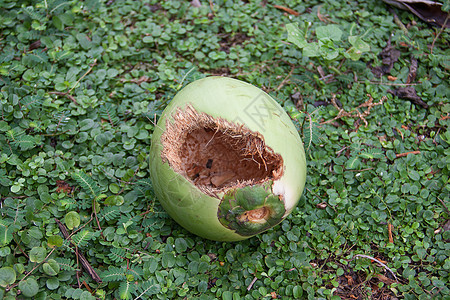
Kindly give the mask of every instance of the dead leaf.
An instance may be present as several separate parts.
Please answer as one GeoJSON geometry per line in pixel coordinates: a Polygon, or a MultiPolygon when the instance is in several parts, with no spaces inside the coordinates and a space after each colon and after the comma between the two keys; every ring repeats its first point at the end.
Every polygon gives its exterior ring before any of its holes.
{"type": "Polygon", "coordinates": [[[56,188],[56,193],[60,193],[63,192],[67,194],[70,194],[72,192],[72,188],[69,184],[62,180],[57,180],[56,182],[57,190],[56,188]]]}
{"type": "Polygon", "coordinates": [[[382,136],[378,136],[378,138],[381,144],[382,143],[383,143],[387,141],[387,136],[385,135],[380,135],[382,136]]]}
{"type": "Polygon", "coordinates": [[[421,19],[426,22],[432,25],[440,27],[450,28],[449,13],[442,11],[442,4],[438,2],[426,0],[382,0],[385,2],[403,10],[407,10],[414,14],[421,19]]]}
{"type": "Polygon", "coordinates": [[[319,6],[317,12],[317,16],[321,22],[327,23],[331,22],[332,23],[336,23],[332,21],[328,18],[328,15],[322,15],[320,12],[320,10],[322,6],[319,6]]]}
{"type": "Polygon", "coordinates": [[[393,81],[397,80],[397,77],[395,77],[390,75],[388,76],[387,77],[389,81],[393,81]]]}
{"type": "Polygon", "coordinates": [[[406,83],[409,84],[415,81],[418,65],[418,61],[413,56],[411,59],[409,72],[406,83]]]}
{"type": "Polygon", "coordinates": [[[444,231],[446,231],[450,230],[450,220],[446,222],[446,224],[442,227],[444,231]]]}
{"type": "Polygon", "coordinates": [[[294,10],[283,6],[278,5],[274,5],[273,7],[284,11],[289,14],[296,16],[299,16],[300,14],[294,10]]]}
{"type": "Polygon", "coordinates": [[[377,257],[375,257],[375,259],[384,264],[387,264],[387,261],[385,261],[377,257]]]}
{"type": "Polygon", "coordinates": [[[395,283],[395,280],[393,280],[381,274],[376,274],[376,276],[377,276],[379,280],[388,285],[393,284],[391,283],[395,283]]]}
{"type": "Polygon", "coordinates": [[[40,47],[41,45],[41,41],[39,40],[36,41],[30,44],[28,50],[31,51],[40,47]]]}
{"type": "Polygon", "coordinates": [[[202,5],[200,1],[198,0],[193,0],[192,2],[191,0],[191,5],[194,7],[201,7],[202,5]]]}
{"type": "Polygon", "coordinates": [[[320,209],[325,209],[327,207],[327,203],[323,202],[316,205],[316,207],[320,209]]]}
{"type": "Polygon", "coordinates": [[[139,85],[143,83],[144,82],[149,82],[153,80],[147,76],[144,75],[138,78],[134,78],[130,79],[122,78],[121,77],[120,82],[124,83],[127,82],[135,83],[139,85]]]}
{"type": "MultiPolygon", "coordinates": [[[[423,107],[424,108],[428,108],[428,104],[423,101],[417,94],[415,89],[414,86],[410,86],[406,87],[401,87],[397,89],[392,91],[387,91],[399,98],[408,100],[414,103],[423,107]]],[[[412,57],[410,63],[410,67],[408,76],[406,82],[408,84],[412,83],[415,80],[418,66],[418,62],[416,58],[412,57]]]]}
{"type": "Polygon", "coordinates": [[[416,91],[413,86],[409,86],[407,87],[401,87],[395,90],[388,90],[388,92],[395,96],[399,97],[397,98],[408,100],[424,108],[428,108],[429,107],[427,103],[426,103],[418,96],[416,91]]]}
{"type": "Polygon", "coordinates": [[[382,51],[379,55],[380,58],[382,62],[382,66],[380,66],[372,68],[372,73],[377,77],[381,77],[381,76],[389,73],[393,67],[394,63],[397,61],[400,56],[401,52],[400,51],[396,49],[391,45],[391,41],[389,40],[387,45],[382,51]]]}

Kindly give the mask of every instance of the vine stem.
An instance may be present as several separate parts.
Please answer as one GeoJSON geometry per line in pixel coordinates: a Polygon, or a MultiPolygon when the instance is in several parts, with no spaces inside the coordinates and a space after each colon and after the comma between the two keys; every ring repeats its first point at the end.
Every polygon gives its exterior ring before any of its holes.
{"type": "Polygon", "coordinates": [[[433,51],[436,40],[437,40],[446,27],[446,25],[450,17],[450,15],[448,15],[443,25],[439,31],[436,35],[432,42],[431,47],[430,54],[433,54],[433,51]]]}
{"type": "Polygon", "coordinates": [[[276,91],[282,90],[281,89],[288,81],[293,74],[294,70],[295,70],[295,66],[292,66],[290,72],[288,74],[278,86],[275,90],[276,91]]]}
{"type": "Polygon", "coordinates": [[[56,249],[58,247],[54,247],[50,252],[44,259],[44,260],[36,265],[18,282],[12,285],[5,289],[7,291],[8,291],[17,286],[23,281],[30,275],[40,266],[45,262],[47,261],[47,260],[56,249]]]}
{"type": "Polygon", "coordinates": [[[75,97],[69,94],[77,87],[81,80],[91,72],[93,68],[97,63],[97,59],[94,59],[94,62],[91,64],[89,69],[79,78],[75,84],[69,91],[65,92],[57,92],[59,91],[48,92],[48,94],[52,94],[60,96],[65,96],[70,99],[70,100],[76,104],[78,104],[75,97]]]}
{"type": "Polygon", "coordinates": [[[74,88],[78,86],[79,82],[87,75],[91,72],[93,68],[97,63],[97,59],[94,59],[94,62],[91,64],[89,69],[79,78],[75,84],[67,93],[68,94],[70,94],[74,88]]]}

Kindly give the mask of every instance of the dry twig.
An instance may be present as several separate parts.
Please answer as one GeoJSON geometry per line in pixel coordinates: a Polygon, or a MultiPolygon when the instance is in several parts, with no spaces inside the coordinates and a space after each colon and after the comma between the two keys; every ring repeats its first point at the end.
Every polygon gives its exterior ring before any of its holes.
{"type": "Polygon", "coordinates": [[[438,197],[437,196],[438,199],[442,204],[449,215],[450,215],[450,212],[446,205],[444,201],[438,197]]]}
{"type": "Polygon", "coordinates": [[[339,110],[338,115],[332,119],[321,123],[321,124],[325,124],[330,123],[338,119],[340,119],[344,117],[348,117],[353,118],[357,117],[364,121],[366,128],[368,125],[368,121],[364,118],[370,115],[370,113],[371,109],[376,106],[381,105],[387,100],[386,96],[382,97],[379,102],[374,103],[371,94],[366,94],[369,98],[369,100],[368,100],[357,107],[348,112],[338,106],[336,102],[336,97],[334,94],[331,100],[332,105],[337,109],[339,110]],[[360,109],[367,107],[366,111],[361,112],[360,109]]]}
{"type": "Polygon", "coordinates": [[[430,54],[433,54],[433,51],[436,40],[437,40],[446,27],[447,22],[448,23],[450,17],[450,13],[445,20],[443,25],[433,40],[430,51],[430,54]]]}
{"type": "Polygon", "coordinates": [[[56,92],[58,91],[49,92],[49,94],[54,94],[60,96],[65,96],[70,99],[70,100],[76,104],[77,104],[77,102],[74,96],[70,95],[74,88],[78,86],[79,82],[92,71],[93,67],[97,64],[97,60],[96,58],[92,64],[91,64],[89,69],[79,78],[75,84],[69,91],[65,92],[56,92]]]}
{"type": "Polygon", "coordinates": [[[251,291],[250,290],[254,284],[257,280],[257,277],[254,277],[254,278],[247,288],[247,291],[251,291]]]}
{"type": "MultiPolygon", "coordinates": [[[[83,254],[78,251],[76,251],[77,258],[81,263],[86,272],[90,275],[92,279],[98,283],[102,282],[101,278],[99,276],[95,271],[83,254]]],[[[64,224],[57,219],[55,219],[56,222],[62,234],[67,241],[68,239],[70,243],[76,247],[70,239],[70,235],[67,230],[64,224]]]]}
{"type": "Polygon", "coordinates": [[[279,5],[273,5],[273,7],[286,12],[287,13],[295,16],[299,16],[301,14],[296,11],[290,8],[279,5]]]}
{"type": "Polygon", "coordinates": [[[276,89],[276,91],[279,91],[288,81],[292,75],[295,69],[295,68],[296,67],[292,66],[291,70],[288,75],[287,75],[276,89]]]}
{"type": "Polygon", "coordinates": [[[392,233],[393,225],[390,223],[388,223],[388,229],[389,243],[393,243],[394,241],[393,242],[393,237],[392,233]]]}
{"type": "Polygon", "coordinates": [[[361,258],[367,258],[376,262],[390,272],[398,283],[398,280],[394,272],[382,262],[379,260],[373,257],[366,255],[362,254],[358,254],[348,261],[350,261],[360,257],[361,258]]]}
{"type": "Polygon", "coordinates": [[[396,154],[396,158],[405,157],[409,154],[419,154],[422,152],[418,151],[411,151],[409,152],[408,152],[396,154]]]}

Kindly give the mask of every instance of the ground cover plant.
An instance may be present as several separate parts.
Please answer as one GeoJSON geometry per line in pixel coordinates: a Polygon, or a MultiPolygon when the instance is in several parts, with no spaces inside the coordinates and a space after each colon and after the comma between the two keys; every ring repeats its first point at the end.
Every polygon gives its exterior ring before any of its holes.
{"type": "MultiPolygon", "coordinates": [[[[449,199],[450,139],[449,30],[428,25],[408,12],[391,8],[382,1],[152,1],[114,0],[58,1],[2,1],[0,8],[0,298],[9,299],[290,299],[295,298],[328,299],[414,299],[445,298],[449,293],[450,246],[449,199]],[[265,90],[281,104],[295,123],[304,141],[308,168],[306,188],[297,208],[279,225],[246,241],[234,243],[213,242],[191,235],[166,215],[154,195],[149,175],[149,150],[154,124],[171,98],[188,82],[210,75],[223,75],[249,82],[265,90]]],[[[442,8],[449,11],[448,1],[442,8]]]]}

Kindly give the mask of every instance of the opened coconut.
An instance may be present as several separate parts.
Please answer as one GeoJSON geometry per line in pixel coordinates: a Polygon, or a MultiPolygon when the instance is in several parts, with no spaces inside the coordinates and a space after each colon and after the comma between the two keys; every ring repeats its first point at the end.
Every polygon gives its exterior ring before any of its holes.
{"type": "Polygon", "coordinates": [[[155,193],[164,208],[172,218],[187,230],[204,238],[220,241],[235,241],[245,239],[264,231],[278,224],[291,212],[298,202],[303,191],[306,177],[306,162],[302,142],[289,117],[276,101],[260,89],[239,80],[221,77],[208,77],[189,84],[176,95],[164,111],[154,130],[150,158],[150,171],[155,193]]]}

